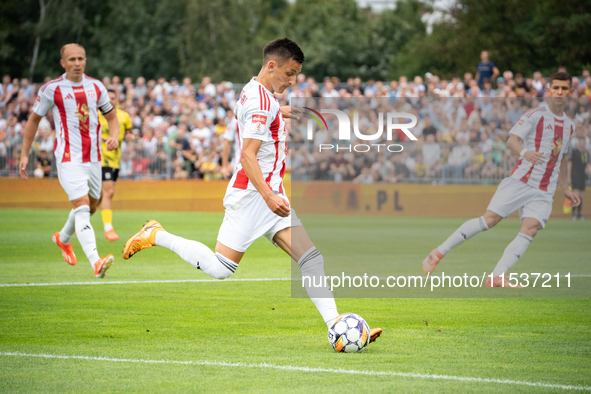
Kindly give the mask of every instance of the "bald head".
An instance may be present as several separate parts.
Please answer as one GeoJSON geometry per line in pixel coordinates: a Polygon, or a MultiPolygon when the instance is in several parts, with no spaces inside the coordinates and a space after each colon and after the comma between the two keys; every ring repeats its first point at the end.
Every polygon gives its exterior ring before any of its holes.
{"type": "Polygon", "coordinates": [[[62,59],[66,59],[66,55],[70,53],[72,49],[76,49],[81,50],[83,51],[85,56],[85,48],[80,45],[76,43],[70,43],[61,47],[60,51],[60,55],[62,59]]]}
{"type": "Polygon", "coordinates": [[[66,78],[74,82],[80,82],[82,79],[86,64],[86,56],[84,48],[78,44],[73,43],[71,44],[67,44],[62,47],[60,51],[61,56],[60,63],[66,72],[66,78]]]}

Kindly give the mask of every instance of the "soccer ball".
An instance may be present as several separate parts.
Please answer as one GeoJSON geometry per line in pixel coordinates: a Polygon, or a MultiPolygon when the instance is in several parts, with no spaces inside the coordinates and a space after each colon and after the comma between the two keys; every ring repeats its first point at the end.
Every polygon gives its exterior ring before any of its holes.
{"type": "Polygon", "coordinates": [[[334,349],[338,352],[350,353],[362,351],[369,344],[370,338],[370,330],[368,325],[362,317],[353,313],[345,313],[338,316],[328,330],[328,339],[334,349]]]}

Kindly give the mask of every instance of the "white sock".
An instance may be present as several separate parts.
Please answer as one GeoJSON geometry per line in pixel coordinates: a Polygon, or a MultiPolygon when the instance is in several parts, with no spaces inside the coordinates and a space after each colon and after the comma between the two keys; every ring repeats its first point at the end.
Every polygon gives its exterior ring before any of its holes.
{"type": "Polygon", "coordinates": [[[310,298],[317,308],[326,324],[330,327],[330,323],[339,315],[333,295],[329,287],[324,285],[325,276],[324,267],[324,261],[322,255],[314,245],[302,256],[298,262],[300,267],[306,290],[310,298]],[[312,280],[304,280],[304,277],[308,277],[312,280]]]}
{"type": "Polygon", "coordinates": [[[493,277],[505,273],[514,266],[514,265],[523,254],[531,243],[533,239],[530,237],[522,233],[518,233],[516,237],[506,248],[501,258],[497,264],[493,271],[493,277]]]}
{"type": "Polygon", "coordinates": [[[469,220],[461,225],[444,243],[437,247],[437,248],[441,254],[445,255],[453,248],[459,245],[465,241],[469,239],[481,231],[485,231],[489,229],[483,216],[469,220]]]}
{"type": "Polygon", "coordinates": [[[90,206],[84,205],[73,210],[75,217],[75,226],[77,237],[88,259],[93,267],[95,262],[100,258],[97,251],[96,242],[94,231],[90,221],[90,206]]]}
{"type": "Polygon", "coordinates": [[[205,245],[199,242],[182,238],[169,233],[165,231],[158,231],[155,237],[155,245],[164,247],[178,254],[182,259],[196,268],[200,269],[207,274],[218,279],[224,279],[232,275],[239,265],[218,253],[215,253],[205,245]]]}
{"type": "Polygon", "coordinates": [[[105,224],[104,227],[104,231],[106,232],[112,230],[113,228],[112,224],[105,224]]]}
{"type": "Polygon", "coordinates": [[[70,210],[68,218],[63,228],[59,233],[59,240],[64,244],[69,244],[72,237],[75,231],[75,215],[74,210],[70,210]]]}

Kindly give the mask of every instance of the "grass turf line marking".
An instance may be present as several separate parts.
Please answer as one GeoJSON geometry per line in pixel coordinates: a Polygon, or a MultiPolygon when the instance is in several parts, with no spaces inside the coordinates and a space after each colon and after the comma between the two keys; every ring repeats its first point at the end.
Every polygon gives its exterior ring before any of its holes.
{"type": "Polygon", "coordinates": [[[544,388],[568,390],[591,391],[591,386],[584,386],[555,384],[539,382],[532,382],[502,379],[467,377],[448,375],[428,374],[405,372],[377,371],[339,369],[282,365],[263,363],[256,364],[216,361],[188,361],[166,360],[134,359],[125,359],[105,357],[81,356],[56,355],[48,354],[33,354],[17,352],[0,352],[0,356],[12,356],[29,357],[53,359],[72,359],[92,361],[122,362],[127,363],[192,365],[203,366],[232,367],[271,369],[277,370],[301,372],[313,372],[377,376],[387,376],[413,378],[448,380],[467,382],[508,384],[513,385],[519,385],[544,388]]]}
{"type": "Polygon", "coordinates": [[[30,283],[0,284],[0,287],[23,287],[46,286],[60,286],[83,285],[98,285],[121,284],[149,284],[172,283],[210,282],[249,282],[272,281],[291,281],[293,278],[245,278],[241,279],[227,279],[223,280],[215,279],[195,279],[173,280],[156,280],[134,281],[107,281],[85,282],[66,282],[44,283],[30,283]]]}
{"type": "MultiPolygon", "coordinates": [[[[156,280],[134,281],[106,281],[84,282],[65,282],[43,283],[10,283],[0,284],[0,287],[25,287],[48,286],[63,286],[86,285],[98,285],[121,284],[152,284],[175,283],[211,282],[255,282],[278,281],[301,281],[301,278],[253,278],[233,279],[232,278],[223,280],[215,279],[192,279],[170,280],[156,280]]],[[[581,274],[583,275],[570,275],[571,278],[589,278],[591,275],[581,274]]],[[[378,278],[382,280],[388,279],[385,277],[378,278]]],[[[453,276],[452,278],[458,277],[463,278],[462,276],[453,276]]],[[[428,279],[429,275],[422,277],[428,279]]],[[[565,277],[562,274],[561,277],[565,277]]]]}

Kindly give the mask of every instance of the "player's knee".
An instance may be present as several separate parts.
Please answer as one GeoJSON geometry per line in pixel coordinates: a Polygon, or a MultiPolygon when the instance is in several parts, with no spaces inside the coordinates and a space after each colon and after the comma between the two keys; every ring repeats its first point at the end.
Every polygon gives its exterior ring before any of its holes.
{"type": "Polygon", "coordinates": [[[490,211],[487,211],[483,216],[484,219],[489,229],[493,227],[497,224],[502,220],[502,217],[499,215],[490,211]]]}
{"type": "Polygon", "coordinates": [[[204,266],[200,268],[209,275],[216,279],[225,279],[233,275],[237,268],[238,268],[238,264],[230,260],[219,253],[215,253],[215,255],[211,257],[209,266],[206,271],[204,266]]]}
{"type": "Polygon", "coordinates": [[[534,238],[537,234],[537,232],[541,229],[541,225],[539,224],[530,224],[526,225],[522,225],[520,231],[520,233],[522,233],[532,238],[534,238]]]}

